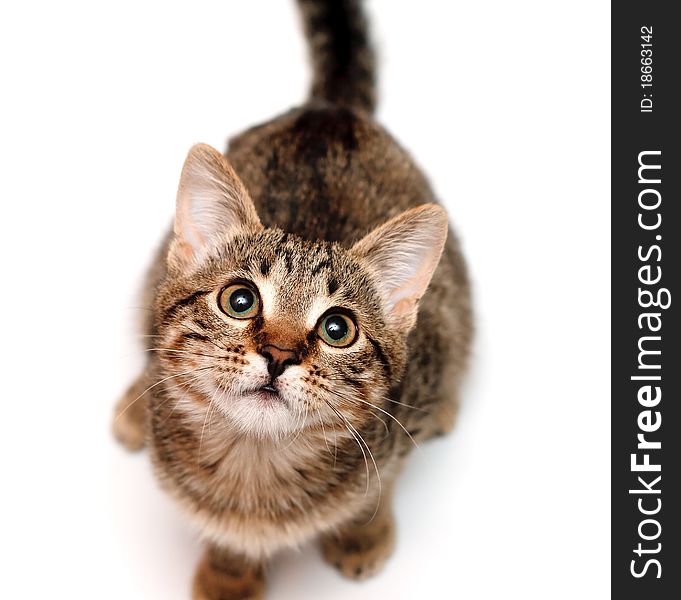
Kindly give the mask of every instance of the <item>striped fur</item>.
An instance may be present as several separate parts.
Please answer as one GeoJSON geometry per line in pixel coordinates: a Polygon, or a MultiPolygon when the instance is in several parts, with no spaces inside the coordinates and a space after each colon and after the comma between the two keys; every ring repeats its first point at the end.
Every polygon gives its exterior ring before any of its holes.
{"type": "Polygon", "coordinates": [[[361,6],[362,0],[297,0],[302,12],[313,64],[313,76],[311,92],[311,99],[322,100],[331,104],[359,109],[370,113],[374,110],[376,102],[375,59],[374,52],[370,42],[366,19],[361,6]]]}
{"type": "Polygon", "coordinates": [[[310,102],[232,139],[225,157],[203,145],[191,150],[181,177],[175,228],[167,237],[152,266],[143,295],[150,317],[146,325],[149,359],[142,375],[126,392],[115,410],[114,433],[130,449],[148,448],[159,482],[186,512],[208,543],[195,579],[192,597],[203,600],[263,598],[267,561],[276,553],[318,537],[325,559],[350,578],[361,579],[377,573],[394,548],[395,532],[390,503],[392,486],[414,444],[452,429],[458,405],[458,387],[466,366],[472,332],[470,302],[465,265],[453,232],[447,233],[446,219],[427,181],[408,155],[370,115],[375,103],[373,58],[358,1],[300,0],[316,65],[310,102]],[[234,319],[221,309],[221,291],[234,282],[247,282],[257,293],[260,308],[250,319],[234,319]],[[341,311],[357,322],[357,337],[348,348],[332,348],[319,336],[318,323],[330,311],[341,311]],[[266,347],[283,349],[296,359],[271,383],[277,386],[276,402],[259,389],[270,380],[266,347]]]}

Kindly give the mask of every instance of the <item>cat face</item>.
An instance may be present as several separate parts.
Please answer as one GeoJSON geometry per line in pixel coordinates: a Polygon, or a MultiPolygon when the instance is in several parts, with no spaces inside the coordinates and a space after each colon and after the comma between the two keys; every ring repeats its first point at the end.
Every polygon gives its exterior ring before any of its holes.
{"type": "Polygon", "coordinates": [[[447,229],[445,211],[429,204],[396,217],[347,249],[323,241],[311,242],[275,229],[263,229],[248,194],[222,155],[207,146],[197,146],[189,153],[180,184],[174,239],[168,255],[168,276],[160,288],[155,309],[159,360],[165,377],[176,379],[184,410],[205,419],[208,409],[245,434],[278,437],[319,425],[334,428],[360,428],[363,421],[381,415],[389,388],[396,383],[405,363],[406,338],[416,319],[417,305],[439,260],[447,229]]]}

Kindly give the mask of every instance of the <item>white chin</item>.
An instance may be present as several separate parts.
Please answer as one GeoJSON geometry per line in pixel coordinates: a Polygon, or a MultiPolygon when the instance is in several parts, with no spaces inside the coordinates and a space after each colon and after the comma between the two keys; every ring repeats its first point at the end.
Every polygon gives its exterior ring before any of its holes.
{"type": "Polygon", "coordinates": [[[272,437],[279,438],[295,432],[303,425],[303,419],[297,416],[287,401],[280,396],[266,392],[256,391],[234,398],[225,401],[221,408],[238,427],[245,433],[266,437],[272,437]]]}

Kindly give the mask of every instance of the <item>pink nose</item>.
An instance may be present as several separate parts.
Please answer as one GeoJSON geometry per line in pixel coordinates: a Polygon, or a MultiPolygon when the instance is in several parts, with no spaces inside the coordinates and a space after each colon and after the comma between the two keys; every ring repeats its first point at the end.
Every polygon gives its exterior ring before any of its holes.
{"type": "Polygon", "coordinates": [[[268,363],[268,372],[272,381],[282,374],[287,367],[291,365],[300,363],[299,357],[295,351],[288,349],[283,349],[273,345],[266,345],[259,350],[260,354],[265,357],[268,363]]]}

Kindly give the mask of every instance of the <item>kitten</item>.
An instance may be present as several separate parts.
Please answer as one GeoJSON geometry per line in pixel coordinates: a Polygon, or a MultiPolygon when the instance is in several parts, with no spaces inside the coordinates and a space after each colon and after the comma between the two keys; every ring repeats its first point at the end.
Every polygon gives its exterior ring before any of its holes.
{"type": "Polygon", "coordinates": [[[469,294],[463,257],[428,184],[408,155],[370,116],[374,108],[374,61],[359,0],[299,0],[312,50],[314,73],[311,96],[305,105],[231,139],[226,157],[205,144],[191,148],[181,175],[174,228],[152,268],[146,287],[151,317],[147,325],[149,358],[144,372],[117,404],[113,432],[128,449],[147,447],[160,482],[199,527],[208,545],[194,580],[194,599],[262,598],[267,560],[278,551],[319,537],[324,558],[349,578],[362,579],[377,572],[394,549],[395,527],[391,511],[391,490],[413,444],[450,430],[455,420],[458,387],[467,359],[471,333],[469,294]]]}

